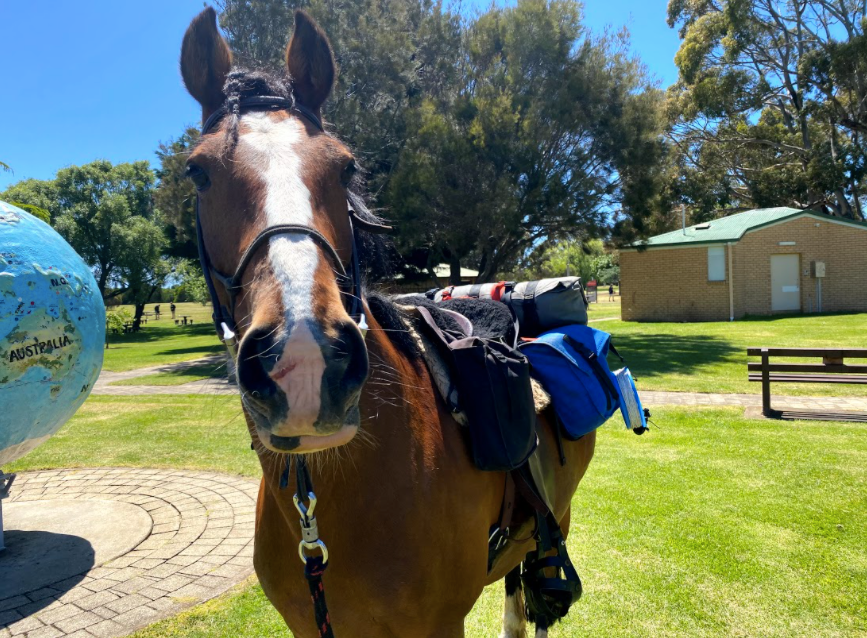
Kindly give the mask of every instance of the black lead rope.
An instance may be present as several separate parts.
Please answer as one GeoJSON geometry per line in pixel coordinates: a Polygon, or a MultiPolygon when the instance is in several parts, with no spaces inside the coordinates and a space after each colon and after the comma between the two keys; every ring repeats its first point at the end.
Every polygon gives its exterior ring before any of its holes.
{"type": "MultiPolygon", "coordinates": [[[[317,499],[312,487],[312,482],[304,455],[297,455],[296,460],[296,490],[293,501],[301,517],[300,522],[302,539],[299,545],[299,555],[305,566],[305,574],[314,608],[314,616],[319,638],[334,638],[330,617],[327,605],[322,577],[328,565],[328,549],[318,536],[318,524],[314,515],[317,499]],[[307,556],[306,550],[320,549],[321,554],[307,556]]],[[[287,455],[285,467],[280,479],[280,490],[288,487],[291,460],[291,456],[287,455]]]]}

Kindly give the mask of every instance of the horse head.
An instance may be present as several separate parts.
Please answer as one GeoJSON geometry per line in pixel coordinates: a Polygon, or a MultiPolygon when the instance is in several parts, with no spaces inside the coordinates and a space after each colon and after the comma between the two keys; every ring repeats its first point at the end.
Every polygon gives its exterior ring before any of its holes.
{"type": "Polygon", "coordinates": [[[305,453],[346,444],[356,435],[360,421],[358,401],[370,367],[363,334],[364,314],[359,298],[358,261],[352,225],[349,186],[357,167],[349,149],[322,129],[320,111],[334,84],[335,66],[330,43],[320,27],[303,11],[296,12],[294,32],[287,48],[285,73],[275,75],[233,68],[230,49],[218,32],[215,11],[209,7],[192,21],[182,42],[181,73],[188,92],[202,105],[203,136],[187,161],[187,174],[198,190],[197,220],[203,267],[211,288],[217,326],[232,344],[237,333],[237,375],[247,418],[263,446],[277,452],[305,453]]]}

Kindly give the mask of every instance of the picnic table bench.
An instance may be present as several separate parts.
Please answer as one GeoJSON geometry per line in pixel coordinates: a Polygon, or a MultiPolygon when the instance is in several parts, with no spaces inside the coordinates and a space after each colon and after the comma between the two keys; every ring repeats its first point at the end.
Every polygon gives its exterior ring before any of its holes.
{"type": "Polygon", "coordinates": [[[774,410],[771,406],[770,383],[822,383],[867,384],[867,364],[847,364],[844,359],[867,359],[867,348],[772,348],[752,347],[747,350],[748,356],[761,356],[761,362],[748,362],[749,382],[762,382],[762,414],[768,418],[791,419],[838,420],[867,422],[867,414],[854,413],[800,412],[774,410]],[[781,358],[822,358],[822,363],[791,362],[781,363],[770,363],[770,357],[781,358]]]}
{"type": "Polygon", "coordinates": [[[182,315],[181,314],[180,319],[175,319],[175,323],[177,326],[180,322],[184,325],[190,324],[191,325],[193,324],[193,320],[190,316],[182,315]]]}

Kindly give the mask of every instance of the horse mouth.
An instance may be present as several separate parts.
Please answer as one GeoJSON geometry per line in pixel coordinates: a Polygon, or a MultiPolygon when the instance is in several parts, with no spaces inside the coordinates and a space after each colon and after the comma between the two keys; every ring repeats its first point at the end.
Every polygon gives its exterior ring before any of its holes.
{"type": "Polygon", "coordinates": [[[279,436],[257,427],[257,434],[261,443],[269,450],[279,453],[291,453],[300,454],[311,453],[341,446],[350,442],[358,432],[359,426],[355,424],[345,424],[338,431],[324,435],[279,436]]]}

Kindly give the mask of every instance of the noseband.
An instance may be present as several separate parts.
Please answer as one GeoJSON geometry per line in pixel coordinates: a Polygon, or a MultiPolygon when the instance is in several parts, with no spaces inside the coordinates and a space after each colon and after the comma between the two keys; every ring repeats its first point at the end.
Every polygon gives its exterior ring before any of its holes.
{"type": "MultiPolygon", "coordinates": [[[[348,293],[351,301],[347,311],[363,332],[367,329],[361,298],[360,266],[357,247],[356,227],[360,227],[369,232],[390,232],[390,227],[369,222],[358,217],[347,195],[347,209],[352,237],[352,253],[351,274],[348,274],[336,250],[326,237],[314,228],[298,224],[279,224],[267,227],[246,247],[233,275],[227,275],[214,268],[205,245],[200,217],[199,197],[197,193],[196,208],[196,228],[199,257],[205,280],[214,309],[213,318],[217,334],[234,356],[237,328],[234,318],[237,293],[242,289],[242,279],[245,271],[257,250],[273,237],[280,235],[302,235],[310,238],[320,247],[332,263],[337,273],[337,281],[342,291],[348,293]],[[229,308],[221,304],[215,290],[213,278],[218,280],[229,296],[229,308]]],[[[289,99],[272,96],[253,96],[225,104],[208,117],[201,129],[201,136],[208,134],[228,112],[237,115],[246,110],[289,110],[303,116],[324,133],[322,122],[317,115],[305,107],[289,99]]]]}

